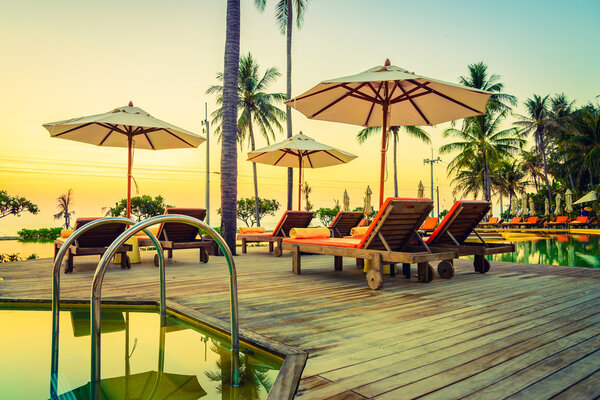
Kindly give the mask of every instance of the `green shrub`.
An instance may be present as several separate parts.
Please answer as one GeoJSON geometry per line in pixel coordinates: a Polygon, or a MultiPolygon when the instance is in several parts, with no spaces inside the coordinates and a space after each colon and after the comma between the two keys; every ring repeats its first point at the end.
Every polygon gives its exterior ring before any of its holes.
{"type": "Polygon", "coordinates": [[[17,232],[20,237],[20,240],[24,242],[49,242],[53,241],[60,236],[62,227],[57,227],[55,228],[27,229],[22,229],[17,232]]]}

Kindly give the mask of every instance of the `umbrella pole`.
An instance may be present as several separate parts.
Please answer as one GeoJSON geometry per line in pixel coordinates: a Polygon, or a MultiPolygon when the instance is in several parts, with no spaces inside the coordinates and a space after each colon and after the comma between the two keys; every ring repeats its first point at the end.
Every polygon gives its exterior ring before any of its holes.
{"type": "Polygon", "coordinates": [[[302,181],[302,156],[300,152],[299,161],[299,177],[298,196],[298,211],[301,211],[301,201],[302,181]]]}
{"type": "Polygon", "coordinates": [[[131,215],[131,183],[132,161],[132,136],[128,134],[128,161],[127,184],[127,202],[126,217],[129,219],[131,215]]]}
{"type": "Polygon", "coordinates": [[[381,157],[380,176],[380,185],[379,202],[379,206],[381,206],[383,202],[384,194],[385,165],[386,154],[387,136],[387,123],[388,105],[385,101],[382,105],[383,111],[382,137],[381,157]]]}

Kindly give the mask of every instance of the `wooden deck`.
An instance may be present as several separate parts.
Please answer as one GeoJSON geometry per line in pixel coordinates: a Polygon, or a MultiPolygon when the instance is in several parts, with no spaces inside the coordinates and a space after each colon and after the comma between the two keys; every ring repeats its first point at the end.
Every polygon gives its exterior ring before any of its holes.
{"type": "MultiPolygon", "coordinates": [[[[333,256],[307,256],[303,257],[303,276],[292,275],[290,254],[277,258],[267,255],[265,248],[249,248],[248,254],[237,256],[240,316],[240,326],[269,338],[308,352],[309,356],[296,397],[302,399],[400,399],[417,398],[438,399],[471,398],[476,399],[527,398],[591,399],[600,396],[600,271],[581,268],[492,263],[492,270],[484,275],[474,273],[469,260],[457,261],[457,273],[452,280],[436,279],[428,284],[405,280],[400,273],[395,279],[385,275],[383,290],[373,292],[367,288],[362,271],[356,269],[353,260],[345,258],[344,271],[333,271],[333,256]]],[[[222,257],[212,257],[208,264],[197,264],[197,251],[181,250],[167,266],[167,299],[228,321],[227,271],[222,257]]],[[[51,295],[50,259],[0,265],[0,298],[28,298],[49,299],[51,295]]],[[[156,300],[158,296],[158,271],[152,264],[153,252],[142,252],[144,263],[134,265],[131,270],[122,270],[116,265],[106,273],[102,298],[156,300]]],[[[75,273],[62,276],[62,298],[67,299],[87,298],[93,269],[98,257],[80,257],[75,264],[75,273]]]]}

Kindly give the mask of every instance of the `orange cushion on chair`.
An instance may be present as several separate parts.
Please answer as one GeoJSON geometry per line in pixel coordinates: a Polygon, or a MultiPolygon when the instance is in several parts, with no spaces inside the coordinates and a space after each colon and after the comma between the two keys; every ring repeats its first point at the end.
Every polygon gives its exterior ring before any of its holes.
{"type": "Polygon", "coordinates": [[[287,238],[282,241],[288,243],[306,244],[323,245],[337,247],[353,248],[357,248],[361,242],[361,238],[324,238],[302,239],[295,239],[287,238]]]}

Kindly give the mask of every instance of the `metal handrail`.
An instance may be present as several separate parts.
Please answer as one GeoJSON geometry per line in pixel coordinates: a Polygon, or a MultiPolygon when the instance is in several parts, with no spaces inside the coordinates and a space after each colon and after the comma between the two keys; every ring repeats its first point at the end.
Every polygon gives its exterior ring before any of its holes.
{"type": "MultiPolygon", "coordinates": [[[[57,396],[58,374],[58,354],[59,332],[60,291],[60,267],[65,255],[73,243],[84,233],[98,226],[110,223],[120,223],[128,225],[134,225],[135,221],[126,218],[118,217],[111,217],[95,220],[87,223],[72,233],[65,241],[59,250],[55,257],[53,266],[52,297],[52,339],[51,362],[51,379],[50,398],[54,400],[57,396]]],[[[154,234],[148,230],[143,231],[148,235],[155,246],[159,254],[159,269],[164,271],[164,264],[162,247],[154,234]]]]}
{"type": "MultiPolygon", "coordinates": [[[[240,385],[239,362],[239,334],[237,288],[237,277],[234,260],[230,250],[222,237],[212,228],[196,218],[183,215],[169,214],[153,217],[136,224],[121,234],[109,247],[102,257],[97,267],[93,278],[90,307],[91,315],[91,387],[96,389],[91,391],[91,399],[98,398],[100,386],[101,367],[100,350],[100,336],[101,293],[103,278],[109,261],[116,253],[118,248],[127,240],[140,231],[160,223],[184,223],[205,230],[215,241],[225,256],[229,270],[231,321],[232,359],[232,384],[235,388],[240,385]]],[[[160,292],[161,316],[164,315],[165,294],[164,267],[161,271],[160,292]]],[[[162,250],[159,256],[162,260],[162,250]]]]}

